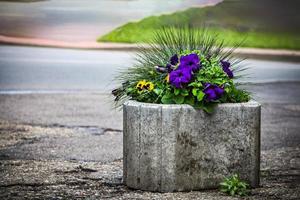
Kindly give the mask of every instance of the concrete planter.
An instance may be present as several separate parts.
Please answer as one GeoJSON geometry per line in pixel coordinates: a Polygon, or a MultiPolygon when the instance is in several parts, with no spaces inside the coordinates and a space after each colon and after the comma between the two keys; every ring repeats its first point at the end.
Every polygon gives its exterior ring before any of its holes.
{"type": "Polygon", "coordinates": [[[176,191],[187,191],[214,188],[217,188],[224,177],[232,174],[237,173],[253,187],[257,187],[259,183],[260,155],[260,122],[261,108],[259,104],[253,101],[245,103],[229,104],[222,104],[218,105],[214,113],[210,115],[201,110],[198,110],[188,105],[167,105],[142,103],[134,101],[128,101],[123,105],[124,125],[124,183],[131,188],[149,191],[169,192],[176,191]]]}

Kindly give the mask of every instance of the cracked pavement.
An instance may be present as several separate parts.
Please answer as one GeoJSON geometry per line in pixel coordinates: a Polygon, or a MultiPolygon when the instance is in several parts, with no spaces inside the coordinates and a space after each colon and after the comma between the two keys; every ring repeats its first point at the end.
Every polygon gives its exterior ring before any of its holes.
{"type": "MultiPolygon", "coordinates": [[[[0,95],[0,199],[73,199],[77,198],[86,199],[216,199],[220,200],[227,199],[238,199],[226,196],[216,190],[200,191],[181,193],[156,193],[131,190],[122,184],[122,112],[112,109],[110,97],[106,94],[96,93],[71,93],[69,94],[44,94],[0,95]]],[[[246,86],[249,90],[253,91],[256,99],[262,103],[261,170],[261,188],[251,189],[251,195],[245,199],[300,199],[300,191],[300,83],[287,83],[261,84],[246,86]]]]}

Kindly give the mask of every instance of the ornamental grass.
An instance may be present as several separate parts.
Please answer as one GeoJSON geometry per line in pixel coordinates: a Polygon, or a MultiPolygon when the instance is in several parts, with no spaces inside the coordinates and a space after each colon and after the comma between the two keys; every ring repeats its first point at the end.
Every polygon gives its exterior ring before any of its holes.
{"type": "Polygon", "coordinates": [[[164,28],[154,33],[154,37],[149,46],[140,46],[137,53],[136,62],[133,66],[119,72],[116,79],[121,85],[111,92],[115,97],[115,101],[117,106],[122,104],[125,100],[135,100],[141,102],[161,104],[188,104],[196,108],[200,108],[209,113],[213,112],[213,107],[219,103],[235,103],[246,102],[250,100],[250,96],[249,92],[239,88],[239,79],[243,76],[246,69],[241,63],[242,59],[234,58],[232,53],[239,44],[226,51],[224,47],[225,41],[220,41],[217,35],[208,34],[205,30],[196,30],[187,27],[183,28],[164,28]]]}

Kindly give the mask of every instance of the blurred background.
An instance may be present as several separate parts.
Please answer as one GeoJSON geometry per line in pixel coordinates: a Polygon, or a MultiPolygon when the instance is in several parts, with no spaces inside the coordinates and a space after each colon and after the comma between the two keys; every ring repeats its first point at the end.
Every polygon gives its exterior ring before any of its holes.
{"type": "MultiPolygon", "coordinates": [[[[183,10],[192,6],[200,5],[204,5],[209,3],[218,2],[209,0],[187,0],[183,1],[179,0],[166,0],[162,1],[156,0],[94,0],[49,0],[47,1],[32,1],[36,3],[12,3],[18,1],[1,1],[1,20],[0,24],[1,28],[0,32],[2,35],[33,38],[39,38],[77,42],[85,41],[86,42],[95,42],[97,38],[130,21],[135,21],[151,15],[158,15],[164,13],[170,13],[179,10],[183,10]]],[[[30,1],[19,1],[22,2],[32,2],[30,1]]]]}
{"type": "MultiPolygon", "coordinates": [[[[30,160],[49,159],[69,161],[103,162],[108,163],[122,158],[122,112],[112,109],[112,99],[109,92],[118,84],[112,80],[119,69],[130,67],[134,62],[134,57],[138,43],[147,43],[152,36],[153,31],[164,26],[190,26],[196,29],[205,26],[209,33],[218,34],[220,38],[225,40],[228,47],[243,41],[235,53],[236,57],[248,58],[242,63],[249,67],[249,78],[243,79],[243,86],[253,93],[253,98],[262,104],[262,130],[261,134],[262,162],[261,166],[262,174],[266,172],[262,183],[263,187],[272,188],[283,195],[290,194],[294,187],[281,184],[299,184],[300,162],[299,156],[300,128],[300,0],[294,0],[39,0],[0,0],[0,160],[30,160]],[[33,130],[27,127],[39,127],[38,133],[28,139],[23,133],[17,135],[20,126],[26,126],[25,130],[33,130]],[[63,128],[77,132],[67,136],[63,133],[54,137],[52,128],[63,128]],[[275,178],[280,184],[273,184],[275,178]],[[108,129],[110,136],[105,135],[108,129]]],[[[15,181],[13,176],[6,176],[3,182],[15,181]]],[[[9,174],[10,170],[6,168],[0,173],[9,174]]],[[[44,181],[36,177],[36,181],[44,181]]],[[[54,129],[60,133],[60,129],[54,129]]]]}
{"type": "Polygon", "coordinates": [[[298,81],[300,76],[298,60],[300,46],[299,35],[300,29],[299,24],[300,18],[298,12],[300,4],[297,0],[280,1],[262,0],[240,0],[167,0],[163,1],[155,0],[79,0],[17,1],[1,0],[0,5],[0,58],[0,93],[11,92],[34,91],[39,92],[43,91],[92,90],[109,92],[115,85],[111,81],[114,73],[120,68],[128,67],[132,64],[135,47],[134,43],[147,43],[152,36],[153,31],[163,26],[191,26],[195,28],[207,27],[210,33],[216,33],[230,46],[243,41],[241,47],[248,48],[237,51],[238,56],[251,57],[243,63],[251,66],[249,73],[253,79],[243,80],[247,82],[263,82],[298,81]],[[132,50],[130,54],[123,50],[132,50]]]}

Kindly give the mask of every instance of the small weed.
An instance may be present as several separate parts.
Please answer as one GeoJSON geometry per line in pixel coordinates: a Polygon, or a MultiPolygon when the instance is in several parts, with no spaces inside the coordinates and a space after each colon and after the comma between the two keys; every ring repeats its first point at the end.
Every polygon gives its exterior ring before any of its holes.
{"type": "Polygon", "coordinates": [[[223,182],[220,183],[220,188],[221,192],[223,192],[231,196],[244,196],[248,195],[249,191],[249,185],[245,182],[241,180],[237,174],[235,174],[228,178],[225,178],[223,182]]]}

